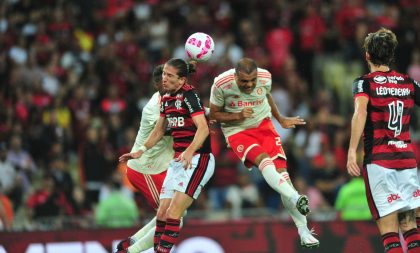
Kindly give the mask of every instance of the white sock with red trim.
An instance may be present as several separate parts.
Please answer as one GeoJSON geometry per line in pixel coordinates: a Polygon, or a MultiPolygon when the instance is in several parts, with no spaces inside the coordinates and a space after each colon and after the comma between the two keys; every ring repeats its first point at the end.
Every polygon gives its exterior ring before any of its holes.
{"type": "Polygon", "coordinates": [[[289,173],[285,172],[280,173],[277,171],[273,162],[270,158],[265,158],[260,162],[259,166],[258,166],[263,176],[266,181],[272,188],[283,196],[295,203],[299,197],[299,195],[296,191],[288,182],[289,178],[289,173]]]}

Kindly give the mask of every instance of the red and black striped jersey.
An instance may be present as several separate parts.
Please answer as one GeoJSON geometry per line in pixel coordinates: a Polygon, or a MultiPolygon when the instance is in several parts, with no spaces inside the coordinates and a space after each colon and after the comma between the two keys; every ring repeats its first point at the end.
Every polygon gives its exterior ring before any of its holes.
{"type": "MultiPolygon", "coordinates": [[[[194,123],[192,118],[197,115],[206,113],[195,88],[188,84],[184,84],[178,91],[173,94],[168,93],[163,96],[161,106],[160,115],[167,119],[171,134],[174,140],[173,146],[175,153],[175,157],[182,153],[191,143],[193,141],[197,128],[194,123]]],[[[203,144],[196,152],[199,153],[211,153],[210,137],[209,135],[203,144]]]]}
{"type": "Polygon", "coordinates": [[[413,147],[411,143],[409,128],[412,110],[415,104],[420,105],[420,84],[406,75],[391,70],[387,72],[373,72],[356,79],[353,84],[353,92],[354,98],[361,96],[366,96],[369,100],[367,110],[367,118],[363,134],[364,148],[364,165],[373,163],[383,167],[393,169],[405,169],[417,167],[413,147]]]}

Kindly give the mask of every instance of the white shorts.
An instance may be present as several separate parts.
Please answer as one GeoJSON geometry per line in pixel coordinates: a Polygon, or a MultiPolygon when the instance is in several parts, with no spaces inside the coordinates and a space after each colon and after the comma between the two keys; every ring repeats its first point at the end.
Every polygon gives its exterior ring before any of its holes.
{"type": "Polygon", "coordinates": [[[215,160],[213,154],[195,154],[192,159],[192,169],[185,169],[182,163],[174,160],[170,162],[166,177],[163,183],[160,194],[160,199],[173,198],[175,191],[182,192],[190,196],[195,199],[197,199],[202,189],[212,176],[214,172],[215,166],[215,160]]]}
{"type": "Polygon", "coordinates": [[[420,186],[417,168],[400,170],[388,169],[375,164],[369,164],[365,166],[367,174],[364,175],[366,186],[366,192],[370,209],[373,217],[378,219],[394,212],[401,212],[414,209],[420,206],[420,186]]]}

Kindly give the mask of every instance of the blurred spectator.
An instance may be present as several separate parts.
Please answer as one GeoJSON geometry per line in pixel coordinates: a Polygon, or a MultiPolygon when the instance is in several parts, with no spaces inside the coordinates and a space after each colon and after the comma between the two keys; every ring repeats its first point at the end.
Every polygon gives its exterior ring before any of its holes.
{"type": "Polygon", "coordinates": [[[312,161],[312,165],[311,178],[313,179],[314,185],[321,192],[323,196],[330,205],[334,207],[335,200],[339,189],[344,182],[344,176],[341,175],[337,167],[335,158],[332,154],[328,152],[324,152],[316,156],[312,161]]]}
{"type": "Polygon", "coordinates": [[[62,215],[72,215],[74,211],[71,204],[62,190],[58,188],[56,183],[55,183],[53,175],[49,173],[45,173],[42,177],[40,184],[33,194],[29,195],[26,203],[28,208],[29,216],[32,220],[45,217],[56,217],[62,215]]]}
{"type": "Polygon", "coordinates": [[[411,60],[411,61],[407,71],[408,75],[415,80],[419,82],[420,82],[420,48],[418,48],[412,53],[411,60]]]}
{"type": "Polygon", "coordinates": [[[88,129],[87,136],[87,140],[82,149],[81,156],[81,172],[82,182],[85,188],[87,201],[92,205],[98,202],[99,198],[99,191],[107,176],[110,175],[111,169],[108,165],[104,148],[99,141],[99,136],[98,129],[92,127],[88,129]]]}
{"type": "Polygon", "coordinates": [[[7,160],[7,147],[5,142],[0,142],[0,187],[2,190],[2,192],[6,194],[11,192],[16,185],[17,183],[17,174],[15,168],[10,161],[7,160]]]}
{"type": "Polygon", "coordinates": [[[243,209],[248,208],[254,208],[261,207],[263,204],[259,194],[258,189],[251,181],[248,172],[241,172],[238,176],[237,184],[230,186],[226,194],[226,200],[229,205],[231,209],[231,215],[233,219],[241,218],[242,216],[243,209]]]}
{"type": "Polygon", "coordinates": [[[360,177],[353,177],[350,181],[345,184],[340,188],[335,204],[335,208],[339,211],[341,219],[346,221],[357,220],[368,220],[372,219],[366,196],[366,193],[363,179],[360,177]]]}
{"type": "Polygon", "coordinates": [[[22,185],[23,190],[26,194],[31,186],[31,179],[33,174],[37,171],[37,167],[32,157],[29,152],[25,150],[22,146],[22,141],[21,137],[17,135],[12,135],[10,141],[10,147],[7,154],[7,160],[17,169],[22,185]]]}
{"type": "Polygon", "coordinates": [[[316,187],[308,185],[305,180],[301,177],[296,177],[293,181],[295,187],[297,191],[303,194],[307,195],[310,200],[309,204],[312,211],[313,210],[323,210],[331,208],[331,206],[325,199],[322,194],[316,187]]]}
{"type": "Polygon", "coordinates": [[[108,183],[110,191],[109,194],[100,201],[95,211],[95,219],[97,224],[101,226],[112,228],[121,227],[129,227],[134,226],[138,223],[139,213],[135,201],[131,198],[126,196],[121,189],[122,179],[121,181],[121,176],[118,172],[113,174],[108,183]]]}

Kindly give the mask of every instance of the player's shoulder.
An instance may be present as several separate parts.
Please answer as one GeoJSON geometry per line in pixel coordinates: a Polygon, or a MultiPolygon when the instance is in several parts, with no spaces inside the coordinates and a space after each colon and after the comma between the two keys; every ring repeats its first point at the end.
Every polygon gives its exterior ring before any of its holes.
{"type": "Polygon", "coordinates": [[[194,91],[195,89],[196,88],[192,85],[187,83],[182,86],[182,91],[185,93],[190,91],[194,91]]]}
{"type": "Polygon", "coordinates": [[[369,72],[368,74],[365,74],[357,77],[353,80],[353,84],[357,84],[358,83],[368,81],[368,79],[372,78],[369,76],[369,72]]]}
{"type": "Polygon", "coordinates": [[[258,68],[257,70],[257,74],[258,82],[261,84],[259,85],[264,85],[271,84],[272,78],[272,77],[271,73],[267,70],[262,68],[258,68]]]}
{"type": "Polygon", "coordinates": [[[234,83],[235,75],[235,70],[232,68],[220,74],[216,77],[215,78],[213,83],[213,87],[217,88],[221,88],[228,85],[232,84],[233,81],[234,83]]]}

